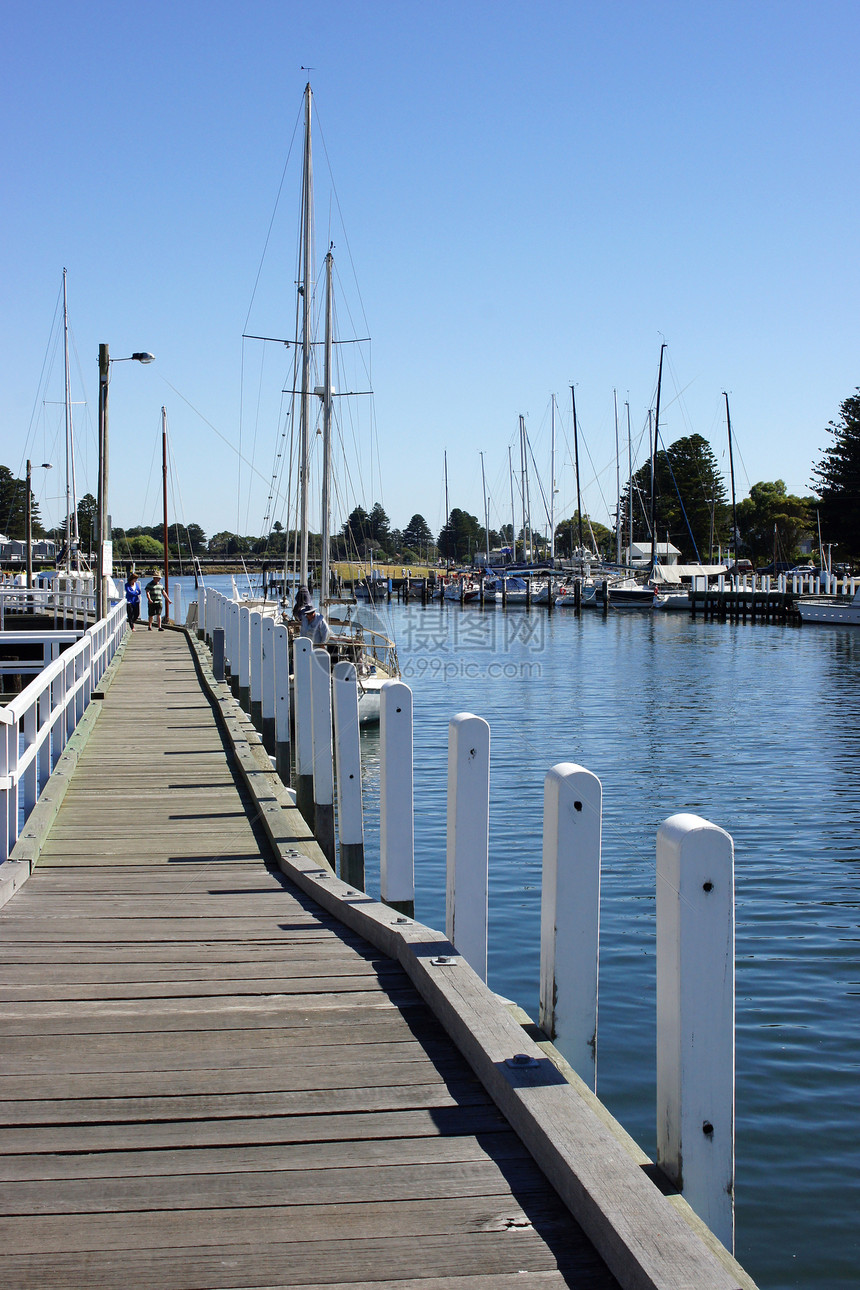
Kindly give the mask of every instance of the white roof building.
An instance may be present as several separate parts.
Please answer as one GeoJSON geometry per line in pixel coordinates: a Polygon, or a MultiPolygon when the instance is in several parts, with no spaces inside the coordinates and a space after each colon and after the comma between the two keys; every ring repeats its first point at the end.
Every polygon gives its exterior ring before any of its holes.
{"type": "MultiPolygon", "coordinates": [[[[651,542],[639,543],[634,542],[622,552],[622,563],[628,563],[634,566],[646,564],[651,560],[651,542]]],[[[655,548],[657,562],[663,565],[676,565],[681,553],[679,549],[669,542],[657,542],[655,548]]]]}

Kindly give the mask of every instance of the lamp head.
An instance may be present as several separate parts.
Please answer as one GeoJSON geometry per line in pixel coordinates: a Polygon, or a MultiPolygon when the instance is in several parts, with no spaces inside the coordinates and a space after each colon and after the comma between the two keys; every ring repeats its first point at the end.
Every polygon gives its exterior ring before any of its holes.
{"type": "Polygon", "coordinates": [[[131,355],[131,358],[144,364],[148,364],[154,361],[154,355],[147,352],[136,352],[131,355]]]}

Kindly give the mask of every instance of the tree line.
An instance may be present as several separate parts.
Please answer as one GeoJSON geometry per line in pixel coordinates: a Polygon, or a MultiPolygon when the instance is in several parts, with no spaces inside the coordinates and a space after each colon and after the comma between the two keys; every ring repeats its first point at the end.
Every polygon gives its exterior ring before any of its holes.
{"type": "MultiPolygon", "coordinates": [[[[860,559],[860,388],[840,405],[839,417],[826,428],[832,440],[811,472],[817,496],[800,497],[789,494],[782,479],[756,482],[735,509],[736,529],[725,483],[708,442],[696,434],[682,438],[653,456],[654,523],[657,542],[669,541],[681,551],[681,563],[708,562],[727,550],[758,565],[768,561],[796,562],[803,539],[817,541],[819,526],[825,542],[836,549],[840,563],[860,559]]],[[[369,511],[357,505],[331,541],[330,558],[414,564],[433,563],[441,559],[455,563],[469,563],[477,553],[507,549],[515,560],[525,558],[530,537],[532,554],[539,559],[549,554],[548,535],[505,524],[488,532],[477,517],[460,508],[452,508],[435,537],[423,515],[415,513],[402,530],[393,527],[381,503],[375,502],[369,511]]],[[[222,530],[208,538],[199,523],[168,525],[169,552],[174,558],[203,555],[283,557],[298,546],[298,534],[277,522],[266,536],[250,536],[222,530]]],[[[629,479],[618,504],[622,547],[626,547],[630,533],[637,544],[651,543],[651,458],[629,479]]],[[[0,465],[0,531],[8,538],[24,538],[27,482],[16,478],[8,467],[0,465]]],[[[139,526],[112,531],[117,554],[154,559],[163,557],[163,526],[139,526]]],[[[615,531],[582,514],[583,543],[607,559],[615,557],[615,531]]],[[[78,527],[83,554],[95,550],[98,502],[88,493],[77,504],[78,527]]],[[[555,525],[555,553],[563,559],[570,556],[579,543],[580,515],[576,512],[555,525]]],[[[65,525],[46,532],[31,489],[31,521],[33,537],[54,537],[60,545],[65,540],[65,525]]],[[[308,536],[311,557],[321,555],[320,534],[308,536]]]]}

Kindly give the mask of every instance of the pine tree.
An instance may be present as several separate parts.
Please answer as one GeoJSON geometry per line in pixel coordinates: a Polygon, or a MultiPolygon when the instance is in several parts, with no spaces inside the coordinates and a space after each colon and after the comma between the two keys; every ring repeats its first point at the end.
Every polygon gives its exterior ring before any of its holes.
{"type": "Polygon", "coordinates": [[[813,469],[813,487],[821,498],[820,517],[824,541],[836,543],[841,561],[860,555],[860,388],[840,405],[840,421],[830,423],[827,428],[835,440],[824,452],[820,462],[813,469]]]}
{"type": "MultiPolygon", "coordinates": [[[[15,478],[8,467],[0,465],[0,532],[6,537],[14,539],[23,539],[25,535],[26,493],[26,481],[15,478]]],[[[31,530],[34,538],[44,536],[44,530],[41,524],[38,506],[33,495],[31,487],[31,530]]]]}
{"type": "MultiPolygon", "coordinates": [[[[708,443],[702,436],[695,434],[678,440],[667,449],[659,449],[655,458],[655,481],[657,542],[664,543],[667,537],[682,553],[683,564],[697,559],[708,561],[712,542],[726,544],[729,528],[729,516],[725,486],[715,457],[708,443]]],[[[634,541],[645,544],[649,543],[651,468],[650,459],[632,479],[634,541]]],[[[629,485],[621,500],[622,522],[622,545],[626,545],[629,519],[630,491],[629,485]]]]}

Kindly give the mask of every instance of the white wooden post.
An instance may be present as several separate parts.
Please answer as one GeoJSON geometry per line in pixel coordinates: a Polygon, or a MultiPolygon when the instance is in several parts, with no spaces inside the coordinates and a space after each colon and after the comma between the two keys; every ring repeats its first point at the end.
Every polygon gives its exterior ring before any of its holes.
{"type": "Polygon", "coordinates": [[[563,762],[553,767],[545,777],[544,796],[541,924],[540,1024],[550,1039],[556,1040],[574,1069],[590,1087],[596,1088],[596,1067],[602,796],[601,782],[594,774],[578,765],[563,762]]]}
{"type": "Polygon", "coordinates": [[[230,684],[234,697],[238,698],[239,686],[239,657],[240,651],[239,647],[240,631],[240,608],[237,602],[230,601],[228,611],[228,661],[230,677],[230,684]]]}
{"type": "Polygon", "coordinates": [[[310,657],[313,762],[314,834],[329,863],[334,867],[336,860],[334,833],[334,804],[331,676],[331,659],[326,649],[312,649],[310,657]]]}
{"type": "Polygon", "coordinates": [[[254,725],[259,732],[262,728],[262,614],[256,610],[251,610],[249,617],[249,692],[250,704],[249,711],[254,725]]]}
{"type": "Polygon", "coordinates": [[[409,685],[391,679],[383,683],[380,689],[380,888],[383,901],[409,917],[414,917],[414,812],[413,789],[413,696],[409,685]]]}
{"type": "Polygon", "coordinates": [[[275,752],[276,698],[274,636],[276,623],[272,617],[266,616],[262,620],[261,671],[261,730],[264,746],[271,756],[275,752]]]}
{"type": "Polygon", "coordinates": [[[287,628],[280,624],[275,626],[273,637],[273,646],[275,681],[275,753],[277,773],[285,785],[291,785],[290,749],[290,691],[289,640],[287,628]]]}
{"type": "Polygon", "coordinates": [[[201,586],[198,590],[198,616],[197,635],[199,640],[205,641],[206,633],[206,601],[207,589],[201,586]]]}
{"type": "Polygon", "coordinates": [[[451,718],[449,725],[448,766],[446,935],[482,979],[486,980],[487,952],[490,727],[486,721],[472,714],[462,713],[451,718]]]}
{"type": "Polygon", "coordinates": [[[314,821],[313,795],[313,748],[311,714],[311,688],[310,657],[312,646],[309,639],[299,637],[294,641],[293,652],[294,663],[293,700],[295,745],[297,806],[311,829],[314,821]]]}
{"type": "Polygon", "coordinates": [[[51,746],[51,770],[55,769],[66,743],[65,725],[66,677],[65,669],[61,669],[52,686],[55,709],[52,721],[51,746]]]}
{"type": "Polygon", "coordinates": [[[0,860],[7,859],[17,839],[19,805],[18,790],[18,777],[19,731],[18,720],[4,710],[0,715],[0,796],[3,800],[4,808],[0,826],[3,830],[3,835],[0,839],[0,860]]]}
{"type": "Polygon", "coordinates": [[[364,842],[361,789],[361,763],[358,706],[358,687],[357,672],[353,662],[343,661],[336,664],[333,670],[332,692],[334,721],[338,818],[338,837],[341,878],[360,890],[364,890],[364,842]]]}
{"type": "Polygon", "coordinates": [[[679,813],[665,821],[657,835],[657,1162],[697,1213],[729,1250],[733,1250],[734,1226],[734,903],[733,842],[729,834],[697,816],[679,813]]]}
{"type": "Polygon", "coordinates": [[[250,608],[244,605],[239,607],[239,632],[238,647],[239,669],[239,690],[238,695],[239,703],[246,712],[250,711],[250,608]]]}

